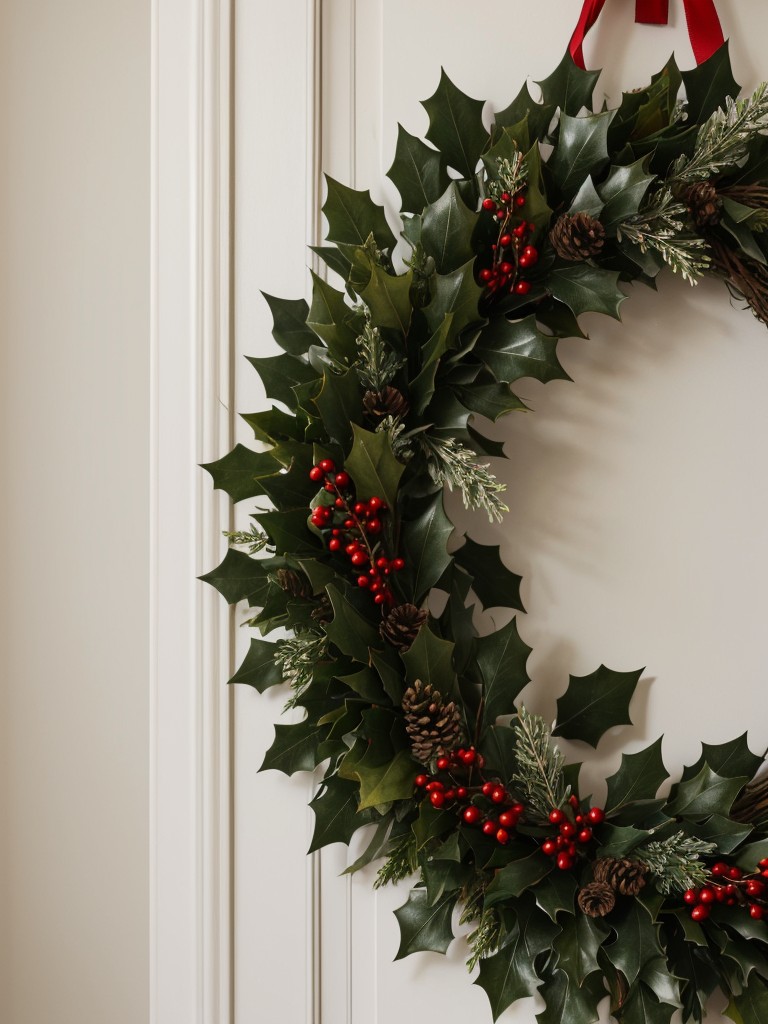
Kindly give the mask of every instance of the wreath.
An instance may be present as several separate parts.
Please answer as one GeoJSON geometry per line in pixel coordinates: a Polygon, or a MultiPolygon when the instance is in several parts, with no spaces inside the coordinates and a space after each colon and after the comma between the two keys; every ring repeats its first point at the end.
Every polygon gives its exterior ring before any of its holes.
{"type": "Polygon", "coordinates": [[[325,769],[313,806],[313,851],[368,828],[367,846],[350,871],[383,857],[376,886],[417,874],[417,882],[399,911],[400,958],[420,950],[447,951],[456,906],[471,925],[468,960],[497,1017],[515,1000],[539,992],[546,1003],[539,1024],[591,1024],[607,995],[615,1017],[627,1024],[666,1024],[679,1006],[685,1020],[701,1021],[709,995],[719,986],[730,1000],[726,1013],[738,1024],[765,1024],[768,1005],[768,784],[756,777],[764,759],[751,752],[744,737],[703,749],[662,798],[657,791],[669,777],[658,740],[638,753],[624,754],[599,807],[579,791],[579,764],[567,764],[552,737],[578,739],[596,747],[606,730],[631,722],[629,707],[641,673],[600,667],[587,676],[571,676],[552,728],[520,703],[529,651],[514,619],[490,635],[476,635],[472,603],[521,611],[520,578],[501,561],[498,547],[459,537],[442,503],[445,486],[459,492],[465,506],[500,521],[505,510],[503,488],[483,459],[505,453],[482,433],[482,423],[526,407],[512,388],[520,378],[568,379],[556,356],[559,338],[582,335],[577,317],[590,310],[617,317],[625,282],[650,285],[667,266],[690,283],[714,274],[765,323],[768,314],[768,87],[740,100],[725,43],[695,69],[681,73],[672,58],[646,88],[626,93],[617,109],[590,108],[598,73],[583,69],[578,39],[533,99],[527,85],[485,128],[482,102],[462,94],[444,72],[427,109],[429,145],[400,128],[390,177],[402,199],[400,238],[370,195],[327,178],[328,245],[313,249],[331,273],[313,276],[312,304],[267,296],[281,355],[250,359],[275,406],[244,416],[262,450],[241,446],[205,468],[235,502],[262,499],[249,530],[232,533],[224,561],[205,577],[230,603],[247,602],[256,636],[232,681],[263,690],[287,682],[296,720],[279,725],[262,767],[290,773],[325,769]],[[274,643],[260,637],[285,630],[274,643]]]}

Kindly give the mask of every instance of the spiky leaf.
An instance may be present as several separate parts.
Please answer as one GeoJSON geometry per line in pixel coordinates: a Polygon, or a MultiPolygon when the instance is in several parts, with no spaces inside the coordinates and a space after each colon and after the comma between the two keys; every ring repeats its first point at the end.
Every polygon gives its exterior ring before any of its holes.
{"type": "Polygon", "coordinates": [[[248,652],[237,671],[228,683],[240,683],[252,686],[259,692],[264,692],[267,688],[282,683],[282,670],[275,660],[276,644],[255,638],[251,638],[248,652]]]}
{"type": "Polygon", "coordinates": [[[425,501],[420,510],[403,524],[402,547],[407,569],[403,575],[408,582],[411,592],[411,599],[419,606],[428,592],[439,580],[451,559],[447,551],[447,542],[454,528],[444,509],[442,492],[438,492],[425,501]]]}
{"type": "Polygon", "coordinates": [[[595,747],[605,732],[615,726],[632,723],[629,714],[629,705],[643,669],[632,672],[618,672],[601,665],[596,671],[583,677],[571,676],[566,693],[557,700],[557,726],[553,734],[570,739],[580,739],[595,747]]]}
{"type": "Polygon", "coordinates": [[[369,191],[356,191],[326,175],[327,196],[322,209],[328,221],[328,240],[338,243],[364,245],[369,236],[373,235],[378,245],[383,249],[393,248],[396,240],[387,222],[383,207],[373,202],[369,191]]]}
{"type": "Polygon", "coordinates": [[[680,783],[676,790],[675,797],[666,806],[665,810],[668,815],[675,817],[683,817],[698,820],[713,814],[727,815],[736,797],[746,782],[747,777],[727,778],[719,775],[705,765],[696,776],[680,783]]]}
{"type": "Polygon", "coordinates": [[[275,726],[275,739],[268,751],[259,770],[275,769],[287,775],[291,775],[299,771],[312,771],[322,759],[318,754],[318,749],[328,730],[320,728],[308,720],[296,724],[275,726]]]}
{"type": "Polygon", "coordinates": [[[486,609],[494,606],[511,607],[521,611],[525,611],[520,598],[520,585],[522,578],[509,570],[504,564],[500,556],[500,546],[480,544],[468,536],[464,544],[454,555],[454,561],[468,572],[472,579],[472,589],[486,609]]]}
{"type": "Polygon", "coordinates": [[[483,721],[486,728],[492,725],[499,716],[515,713],[515,699],[530,680],[526,670],[527,659],[532,649],[523,642],[518,633],[516,621],[512,619],[507,625],[493,633],[477,640],[477,662],[483,682],[483,721]]]}
{"type": "Polygon", "coordinates": [[[576,64],[567,50],[558,66],[548,77],[537,83],[541,89],[543,102],[554,107],[560,107],[565,114],[575,116],[584,106],[591,111],[593,92],[601,71],[588,71],[581,68],[576,64]]]}
{"type": "Polygon", "coordinates": [[[421,241],[426,253],[434,259],[438,273],[447,274],[457,269],[473,257],[472,236],[477,220],[477,214],[469,209],[461,198],[456,183],[452,182],[440,198],[426,208],[423,215],[421,241]]]}
{"type": "Polygon", "coordinates": [[[457,897],[455,893],[448,893],[434,905],[430,906],[425,889],[413,889],[409,894],[407,902],[394,912],[400,927],[401,937],[400,946],[396,955],[396,960],[420,951],[432,951],[445,954],[454,937],[451,925],[451,916],[457,897]]]}
{"type": "Polygon", "coordinates": [[[503,317],[496,317],[482,331],[474,350],[476,355],[486,364],[499,381],[512,382],[525,377],[532,377],[542,382],[558,379],[570,379],[557,359],[556,350],[559,338],[546,335],[539,330],[534,314],[519,321],[510,321],[503,317]]]}
{"type": "Polygon", "coordinates": [[[607,164],[609,159],[607,141],[608,128],[614,115],[614,110],[586,117],[571,117],[566,114],[561,115],[558,143],[547,165],[564,199],[570,199],[578,190],[585,178],[589,175],[596,177],[607,164]]]}
{"type": "Polygon", "coordinates": [[[548,287],[552,296],[569,307],[576,316],[591,311],[603,313],[620,320],[619,307],[626,297],[618,287],[619,273],[583,264],[564,267],[558,267],[552,271],[547,280],[548,287]]]}
{"type": "Polygon", "coordinates": [[[443,155],[450,166],[459,171],[467,178],[472,177],[479,158],[488,141],[488,134],[482,123],[483,102],[470,98],[454,85],[442,69],[441,76],[436,92],[422,104],[428,113],[430,122],[426,137],[443,155]]]}
{"type": "Polygon", "coordinates": [[[261,292],[268,304],[273,318],[272,337],[285,351],[293,355],[304,355],[316,341],[314,334],[306,322],[309,312],[309,307],[304,299],[283,299],[261,292]]]}
{"type": "Polygon", "coordinates": [[[448,182],[447,167],[441,154],[427,145],[421,140],[407,132],[402,125],[398,125],[398,136],[394,161],[387,174],[400,193],[403,209],[418,215],[429,204],[436,201],[444,191],[448,182]]]}
{"type": "Polygon", "coordinates": [[[345,462],[345,466],[355,483],[357,497],[358,501],[366,501],[375,495],[383,499],[392,510],[396,507],[397,493],[400,480],[405,468],[394,456],[387,432],[373,433],[353,424],[353,433],[354,439],[352,448],[345,462]]]}
{"type": "Polygon", "coordinates": [[[662,741],[661,737],[648,747],[634,754],[622,754],[621,765],[618,771],[607,780],[608,791],[605,806],[605,811],[613,811],[631,802],[639,800],[654,799],[662,782],[670,776],[663,763],[661,751],[662,741]]]}
{"type": "Polygon", "coordinates": [[[691,70],[682,72],[687,100],[687,110],[689,123],[700,123],[707,119],[718,108],[725,108],[726,97],[737,98],[741,88],[733,76],[727,40],[708,60],[691,70]]]}

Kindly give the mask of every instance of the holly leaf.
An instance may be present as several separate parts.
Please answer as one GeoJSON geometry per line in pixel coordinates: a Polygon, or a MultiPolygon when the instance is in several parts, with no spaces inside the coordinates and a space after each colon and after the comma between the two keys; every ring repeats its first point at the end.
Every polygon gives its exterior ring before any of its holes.
{"type": "Polygon", "coordinates": [[[537,83],[541,90],[543,102],[559,108],[567,115],[576,115],[584,106],[592,110],[592,96],[601,71],[586,71],[577,65],[567,50],[557,68],[545,79],[537,83]]]}
{"type": "Polygon", "coordinates": [[[316,371],[307,363],[292,355],[285,353],[277,356],[261,358],[247,357],[248,361],[256,370],[262,382],[267,396],[281,402],[292,410],[296,408],[296,397],[292,389],[295,385],[308,384],[318,378],[316,371]]]}
{"type": "Polygon", "coordinates": [[[289,776],[299,771],[312,771],[322,759],[318,754],[318,749],[327,732],[327,728],[319,727],[308,720],[295,724],[275,726],[275,740],[268,750],[259,771],[274,769],[280,771],[289,776]]]}
{"type": "Polygon", "coordinates": [[[557,956],[557,967],[566,974],[571,984],[581,987],[589,976],[599,969],[597,954],[608,935],[608,929],[603,923],[582,913],[578,913],[562,922],[562,932],[554,939],[553,948],[557,956]]]}
{"type": "Polygon", "coordinates": [[[481,332],[474,351],[500,382],[513,382],[525,377],[531,377],[544,383],[557,379],[570,380],[557,358],[556,351],[559,338],[543,334],[539,329],[534,314],[519,321],[510,321],[503,317],[494,318],[481,332]]]}
{"type": "Polygon", "coordinates": [[[343,293],[337,290],[312,271],[313,291],[312,302],[307,321],[308,325],[316,335],[324,341],[333,357],[339,361],[351,366],[357,358],[357,332],[349,325],[350,318],[355,314],[345,302],[343,293]]]}
{"type": "Polygon", "coordinates": [[[253,516],[268,535],[278,554],[312,555],[318,552],[319,540],[308,528],[308,515],[305,507],[287,510],[260,512],[253,516]]]}
{"type": "Polygon", "coordinates": [[[611,918],[611,925],[616,933],[616,940],[602,947],[609,960],[624,976],[630,988],[634,984],[644,966],[653,959],[664,956],[658,934],[658,927],[638,900],[620,901],[611,918]]]}
{"type": "Polygon", "coordinates": [[[454,937],[451,925],[452,912],[457,899],[456,893],[448,893],[434,905],[430,906],[425,889],[413,889],[409,894],[407,902],[394,912],[400,926],[401,940],[395,961],[418,951],[432,951],[444,954],[447,950],[454,937]]]}
{"type": "Polygon", "coordinates": [[[714,814],[702,823],[697,824],[695,832],[696,838],[708,842],[714,843],[719,853],[724,854],[732,853],[754,830],[752,826],[747,824],[742,824],[720,814],[714,814]]]}
{"type": "Polygon", "coordinates": [[[438,637],[425,625],[419,631],[410,648],[401,655],[406,671],[407,682],[412,685],[418,679],[425,685],[430,684],[440,691],[444,697],[455,688],[451,681],[455,679],[453,664],[453,656],[454,644],[438,637]]]}
{"type": "Polygon", "coordinates": [[[425,136],[444,156],[448,164],[467,178],[472,178],[481,153],[487,145],[489,136],[482,123],[483,101],[472,99],[458,89],[441,68],[441,77],[435,93],[422,103],[429,116],[429,128],[425,136]]]}
{"type": "Polygon", "coordinates": [[[258,453],[238,443],[232,451],[219,460],[200,466],[212,475],[214,489],[223,489],[235,503],[264,493],[258,478],[277,473],[280,469],[271,452],[258,453]]]}
{"type": "Polygon", "coordinates": [[[552,175],[564,199],[568,200],[574,196],[587,176],[597,177],[606,165],[609,159],[607,142],[608,128],[616,111],[607,111],[603,113],[582,117],[572,117],[566,114],[561,115],[559,132],[557,144],[546,166],[552,175]]]}
{"type": "Polygon", "coordinates": [[[273,444],[287,440],[303,441],[303,429],[299,420],[293,415],[287,413],[275,406],[272,406],[268,409],[250,414],[241,414],[241,418],[253,429],[255,439],[268,444],[273,444]]]}
{"type": "Polygon", "coordinates": [[[529,239],[531,243],[535,243],[547,234],[552,214],[547,198],[547,191],[544,184],[541,154],[538,143],[534,143],[525,158],[528,175],[523,212],[528,220],[534,224],[535,228],[529,239]]]}
{"type": "Polygon", "coordinates": [[[522,578],[509,570],[504,564],[501,558],[499,545],[483,545],[466,536],[465,544],[453,555],[455,563],[464,569],[472,577],[472,589],[479,599],[484,609],[495,606],[525,611],[520,596],[520,586],[522,578]]]}
{"type": "Polygon", "coordinates": [[[229,680],[231,684],[240,683],[252,686],[261,693],[270,687],[279,684],[283,681],[282,670],[275,660],[276,644],[256,638],[252,638],[246,655],[237,671],[229,680]]]}
{"type": "Polygon", "coordinates": [[[551,272],[547,280],[549,290],[553,297],[567,305],[577,317],[587,311],[600,312],[620,320],[619,307],[626,297],[618,287],[620,273],[605,270],[585,264],[573,265],[575,266],[557,267],[551,272]]]}
{"type": "Polygon", "coordinates": [[[496,137],[493,146],[483,154],[482,159],[483,164],[490,179],[497,178],[499,171],[499,161],[506,160],[513,164],[520,153],[526,153],[531,147],[528,125],[527,115],[523,115],[517,122],[509,124],[500,131],[494,132],[496,137]]]}
{"type": "Polygon", "coordinates": [[[423,849],[431,840],[444,836],[447,832],[455,829],[455,817],[453,812],[436,809],[427,801],[423,801],[419,806],[418,816],[411,826],[411,830],[416,840],[417,850],[423,849]]]}
{"type": "Polygon", "coordinates": [[[580,739],[594,747],[609,728],[624,724],[633,724],[629,715],[629,704],[644,669],[631,672],[615,672],[602,664],[596,671],[583,677],[571,676],[566,693],[557,700],[557,726],[553,734],[569,739],[580,739]]]}
{"type": "Polygon", "coordinates": [[[396,240],[387,222],[383,207],[373,202],[369,191],[355,191],[325,174],[327,189],[327,196],[322,209],[328,221],[328,240],[337,243],[364,245],[369,236],[373,235],[379,247],[383,249],[394,249],[396,240]]]}
{"type": "Polygon", "coordinates": [[[672,817],[681,817],[699,820],[714,814],[728,815],[735,798],[748,780],[746,777],[730,778],[722,777],[705,765],[695,777],[682,782],[678,785],[674,798],[665,806],[665,813],[672,817]]]}
{"type": "Polygon", "coordinates": [[[413,308],[409,297],[413,282],[413,271],[398,275],[389,274],[381,265],[372,262],[370,279],[365,287],[360,289],[360,296],[369,308],[376,327],[396,329],[404,336],[408,334],[413,308]]]}
{"type": "Polygon", "coordinates": [[[515,699],[530,680],[526,670],[527,659],[532,649],[520,639],[515,618],[501,629],[476,641],[476,656],[483,683],[483,720],[485,729],[492,726],[498,717],[516,712],[515,699]]]}
{"type": "Polygon", "coordinates": [[[393,704],[400,705],[405,689],[405,682],[398,658],[391,646],[386,651],[378,651],[371,649],[369,653],[371,662],[381,680],[383,688],[393,704]]]}
{"type": "Polygon", "coordinates": [[[483,743],[484,754],[489,771],[495,771],[503,778],[511,778],[516,765],[516,741],[513,729],[506,725],[490,726],[485,735],[483,743]]]}
{"type": "Polygon", "coordinates": [[[407,569],[404,575],[411,589],[413,603],[420,605],[429,591],[438,581],[451,560],[447,550],[447,542],[454,528],[444,510],[442,490],[426,499],[418,513],[404,523],[402,533],[402,549],[407,569]]]}
{"type": "Polygon", "coordinates": [[[373,812],[358,812],[358,784],[334,775],[324,781],[322,789],[309,804],[315,815],[315,824],[311,843],[307,852],[311,853],[326,846],[339,842],[348,844],[356,831],[372,820],[373,812]]]}
{"type": "Polygon", "coordinates": [[[527,890],[532,888],[549,875],[553,869],[553,861],[537,851],[528,857],[516,860],[511,862],[497,872],[486,890],[485,906],[492,906],[500,902],[519,897],[527,890]]]}
{"type": "Polygon", "coordinates": [[[456,183],[452,182],[440,198],[426,208],[423,215],[421,241],[425,252],[434,259],[437,272],[444,275],[455,270],[473,258],[472,235],[479,216],[467,207],[460,195],[456,183]]]}
{"type": "Polygon", "coordinates": [[[346,449],[352,442],[352,423],[362,418],[362,407],[359,378],[355,370],[351,369],[342,374],[324,371],[321,388],[314,401],[330,439],[346,449]]]}
{"type": "Polygon", "coordinates": [[[709,930],[722,955],[738,966],[741,984],[747,984],[751,974],[755,970],[763,979],[768,978],[768,963],[766,947],[760,942],[746,940],[710,926],[709,930]]]}
{"type": "Polygon", "coordinates": [[[380,642],[379,634],[372,624],[364,617],[335,585],[328,585],[326,592],[333,608],[333,619],[323,627],[330,641],[338,648],[340,652],[353,658],[364,665],[369,664],[369,646],[378,646],[380,642]]]}
{"type": "Polygon", "coordinates": [[[687,100],[688,123],[702,123],[718,108],[724,109],[726,97],[737,98],[741,88],[735,80],[733,76],[729,52],[729,45],[727,41],[707,60],[692,70],[682,72],[687,100]]]}
{"type": "Polygon", "coordinates": [[[349,259],[334,245],[329,246],[309,246],[310,250],[320,257],[327,266],[341,277],[345,282],[350,274],[352,265],[349,259]]]}
{"type": "Polygon", "coordinates": [[[557,969],[539,992],[546,1002],[546,1009],[536,1015],[537,1024],[592,1024],[600,1020],[597,1008],[606,995],[601,976],[596,974],[585,981],[584,985],[580,987],[571,981],[566,973],[557,969]]]}
{"type": "Polygon", "coordinates": [[[382,498],[391,510],[395,510],[399,483],[405,468],[394,456],[387,432],[372,433],[354,424],[352,426],[354,441],[350,452],[345,461],[345,467],[354,481],[358,501],[365,501],[374,496],[382,498]]]}
{"type": "Polygon", "coordinates": [[[502,416],[506,415],[513,411],[527,411],[526,405],[511,391],[508,383],[499,382],[486,385],[475,384],[471,387],[462,387],[456,388],[457,397],[468,409],[494,422],[502,416]]]}
{"type": "Polygon", "coordinates": [[[515,924],[499,952],[489,957],[481,959],[479,977],[473,982],[483,988],[489,1000],[494,1022],[515,1000],[534,994],[543,982],[535,970],[535,962],[538,955],[550,948],[553,937],[558,933],[558,926],[551,921],[529,899],[519,907],[515,924]]]}
{"type": "Polygon", "coordinates": [[[435,202],[444,191],[449,180],[446,165],[441,153],[429,147],[420,139],[407,132],[402,125],[398,125],[398,135],[394,161],[387,174],[401,195],[402,209],[418,214],[431,203],[435,202]]]}
{"type": "Polygon", "coordinates": [[[755,775],[763,763],[763,758],[753,753],[748,746],[747,731],[733,740],[722,744],[712,744],[702,743],[702,754],[694,765],[684,767],[682,780],[691,778],[698,774],[705,764],[721,776],[728,778],[744,776],[751,778],[755,775]]]}
{"type": "Polygon", "coordinates": [[[608,823],[600,825],[599,836],[599,857],[611,857],[618,859],[624,857],[643,842],[649,839],[652,833],[632,826],[618,826],[608,823]]]}
{"type": "Polygon", "coordinates": [[[315,344],[315,335],[306,323],[309,312],[308,304],[303,298],[294,300],[275,297],[262,291],[262,295],[269,305],[273,320],[272,336],[281,348],[295,356],[306,354],[310,346],[315,344]]]}
{"type": "Polygon", "coordinates": [[[448,314],[453,314],[449,324],[448,345],[470,324],[479,323],[482,319],[478,311],[478,304],[484,289],[475,281],[474,270],[474,260],[472,259],[451,273],[444,275],[438,274],[434,279],[434,291],[430,302],[423,311],[430,331],[435,332],[440,328],[448,314]]]}
{"type": "Polygon", "coordinates": [[[588,176],[582,184],[572,201],[568,213],[572,215],[579,213],[586,213],[595,218],[600,219],[605,204],[601,198],[594,184],[591,176],[588,176]]]}
{"type": "Polygon", "coordinates": [[[646,158],[642,158],[626,166],[612,166],[605,181],[599,188],[599,195],[605,205],[600,218],[607,232],[612,232],[620,223],[638,212],[641,203],[650,186],[656,179],[656,175],[647,173],[646,168],[647,162],[646,158]]]}
{"type": "Polygon", "coordinates": [[[645,749],[633,754],[622,754],[620,769],[606,781],[608,788],[605,809],[608,813],[634,801],[654,799],[660,786],[669,775],[663,763],[661,751],[662,747],[661,737],[645,749]]]}
{"type": "Polygon", "coordinates": [[[263,594],[267,580],[268,570],[262,559],[256,559],[231,547],[218,567],[198,578],[214,587],[226,600],[229,604],[234,604],[243,599],[250,598],[255,594],[263,594]]]}
{"type": "Polygon", "coordinates": [[[764,1024],[768,1017],[768,985],[756,975],[752,974],[749,983],[739,995],[733,995],[725,1013],[736,1024],[764,1024]]]}
{"type": "Polygon", "coordinates": [[[518,94],[509,106],[494,115],[495,128],[501,128],[512,127],[518,124],[525,118],[527,122],[530,138],[542,139],[547,133],[556,109],[554,104],[540,104],[532,98],[528,84],[524,83],[518,94]]]}
{"type": "Polygon", "coordinates": [[[425,862],[422,869],[423,878],[426,885],[428,903],[432,907],[446,896],[456,892],[471,880],[474,873],[473,866],[453,860],[432,858],[425,862]]]}
{"type": "Polygon", "coordinates": [[[398,751],[392,760],[382,764],[371,763],[370,749],[356,765],[355,772],[360,781],[360,790],[359,811],[375,807],[398,800],[409,799],[413,794],[413,782],[414,774],[418,769],[409,751],[405,750],[398,751]]]}
{"type": "Polygon", "coordinates": [[[627,999],[621,1018],[622,1024],[669,1024],[671,1018],[677,1009],[677,1005],[661,1001],[657,998],[646,984],[640,982],[631,993],[627,999]]]}

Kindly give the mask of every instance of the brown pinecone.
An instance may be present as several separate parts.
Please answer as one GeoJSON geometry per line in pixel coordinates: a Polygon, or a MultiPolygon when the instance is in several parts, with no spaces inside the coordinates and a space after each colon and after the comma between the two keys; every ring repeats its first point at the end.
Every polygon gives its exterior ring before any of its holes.
{"type": "Polygon", "coordinates": [[[426,765],[434,758],[453,749],[461,739],[461,715],[454,702],[443,703],[441,695],[431,684],[424,685],[420,680],[416,680],[413,685],[406,690],[402,700],[402,708],[405,713],[406,729],[409,736],[414,757],[420,763],[426,765]]]}
{"type": "Polygon", "coordinates": [[[615,906],[615,895],[613,889],[607,883],[595,881],[582,888],[578,894],[577,901],[580,908],[585,914],[593,918],[602,917],[609,913],[615,906]]]}
{"type": "Polygon", "coordinates": [[[721,218],[722,200],[713,185],[709,181],[693,184],[685,191],[685,199],[692,219],[697,228],[702,228],[718,224],[721,218]]]}
{"type": "Polygon", "coordinates": [[[311,617],[317,624],[323,624],[331,621],[333,612],[332,605],[329,599],[326,595],[322,595],[318,603],[311,613],[311,617]]]}
{"type": "Polygon", "coordinates": [[[550,241],[557,255],[564,260],[573,261],[584,261],[601,253],[605,242],[605,230],[601,222],[584,212],[573,215],[565,214],[559,217],[550,232],[550,241]]]}
{"type": "Polygon", "coordinates": [[[632,896],[637,895],[646,883],[645,877],[647,870],[644,864],[626,858],[618,859],[607,857],[596,860],[593,866],[593,876],[596,882],[608,885],[621,894],[632,896]]]}
{"type": "Polygon", "coordinates": [[[404,418],[409,410],[409,403],[399,390],[391,386],[387,385],[380,391],[367,390],[363,397],[363,404],[367,413],[373,417],[382,418],[389,416],[404,418]]]}
{"type": "Polygon", "coordinates": [[[380,636],[398,650],[405,651],[409,649],[423,624],[427,621],[428,612],[412,604],[406,603],[394,607],[382,621],[379,628],[380,636]]]}
{"type": "Polygon", "coordinates": [[[303,574],[291,569],[279,569],[276,573],[276,578],[278,583],[281,588],[295,598],[302,597],[310,597],[312,593],[312,589],[308,579],[303,574]]]}

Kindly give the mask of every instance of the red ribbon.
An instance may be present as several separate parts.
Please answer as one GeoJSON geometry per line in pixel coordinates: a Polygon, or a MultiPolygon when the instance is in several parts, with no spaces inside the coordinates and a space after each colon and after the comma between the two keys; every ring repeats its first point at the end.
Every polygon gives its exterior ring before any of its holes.
{"type": "MultiPolygon", "coordinates": [[[[697,64],[703,63],[725,42],[714,0],[683,0],[690,41],[697,64]]],[[[595,23],[607,0],[584,0],[580,17],[569,44],[569,52],[577,65],[584,69],[583,41],[586,35],[595,23]]],[[[668,24],[668,0],[636,0],[636,9],[635,20],[640,23],[668,24]]]]}

